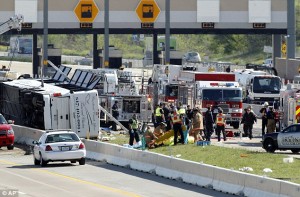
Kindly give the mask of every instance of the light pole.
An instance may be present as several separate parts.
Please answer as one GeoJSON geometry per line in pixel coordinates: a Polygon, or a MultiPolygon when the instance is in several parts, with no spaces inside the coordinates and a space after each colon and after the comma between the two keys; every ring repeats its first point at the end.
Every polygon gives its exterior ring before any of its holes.
{"type": "Polygon", "coordinates": [[[285,37],[284,35],[286,46],[286,63],[285,76],[287,82],[287,76],[288,78],[287,74],[288,66],[288,38],[291,36],[287,35],[285,37]]]}

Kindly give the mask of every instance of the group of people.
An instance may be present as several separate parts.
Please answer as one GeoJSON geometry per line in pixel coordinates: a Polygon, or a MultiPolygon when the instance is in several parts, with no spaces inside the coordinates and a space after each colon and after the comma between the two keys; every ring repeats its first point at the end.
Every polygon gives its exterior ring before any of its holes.
{"type": "MultiPolygon", "coordinates": [[[[276,121],[277,123],[276,113],[273,106],[269,106],[269,102],[265,102],[259,112],[260,112],[262,120],[262,136],[266,134],[266,129],[268,134],[276,131],[276,121]]],[[[245,110],[244,108],[244,113],[242,119],[241,124],[244,124],[243,128],[245,137],[249,137],[251,140],[253,137],[252,131],[254,123],[258,122],[257,121],[257,116],[253,111],[250,105],[245,110]]]]}
{"type": "Polygon", "coordinates": [[[177,107],[172,104],[164,103],[159,104],[161,105],[157,105],[153,114],[154,133],[148,132],[146,136],[145,134],[147,146],[153,148],[155,144],[155,140],[159,139],[163,134],[165,132],[173,129],[174,133],[174,145],[177,145],[178,143],[185,144],[186,135],[183,134],[189,132],[189,136],[194,136],[194,142],[203,140],[210,141],[211,137],[215,130],[218,137],[218,141],[221,141],[221,134],[223,135],[224,141],[226,141],[225,124],[225,114],[224,116],[223,111],[220,107],[212,106],[208,106],[204,116],[202,114],[202,110],[196,107],[192,108],[188,104],[186,109],[180,102],[177,107]],[[217,114],[213,113],[214,109],[217,110],[217,114]],[[180,136],[180,141],[179,138],[178,133],[180,136]]]}
{"type": "Polygon", "coordinates": [[[267,127],[267,133],[270,133],[275,132],[276,128],[276,122],[277,120],[275,111],[273,106],[269,106],[269,103],[267,102],[265,102],[263,106],[260,110],[261,115],[262,119],[262,136],[266,134],[265,130],[266,130],[267,127]]]}

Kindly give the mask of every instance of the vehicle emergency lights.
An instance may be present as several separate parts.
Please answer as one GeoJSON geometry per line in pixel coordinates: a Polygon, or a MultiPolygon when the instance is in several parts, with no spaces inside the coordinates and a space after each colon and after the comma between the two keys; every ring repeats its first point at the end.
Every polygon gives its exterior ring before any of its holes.
{"type": "Polygon", "coordinates": [[[60,93],[53,93],[53,97],[59,97],[63,95],[60,93]]]}
{"type": "Polygon", "coordinates": [[[210,83],[210,86],[224,86],[229,87],[234,86],[234,83],[223,83],[221,82],[217,83],[213,82],[215,83],[210,83]]]}

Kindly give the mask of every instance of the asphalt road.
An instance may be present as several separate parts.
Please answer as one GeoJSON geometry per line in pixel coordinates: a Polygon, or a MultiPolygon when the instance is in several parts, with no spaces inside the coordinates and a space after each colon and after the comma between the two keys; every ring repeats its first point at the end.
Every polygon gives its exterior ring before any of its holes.
{"type": "Polygon", "coordinates": [[[9,152],[4,146],[0,150],[0,197],[5,196],[5,192],[17,190],[19,196],[23,197],[51,197],[55,196],[72,197],[113,196],[163,196],[190,196],[233,196],[226,194],[177,181],[167,179],[150,174],[136,171],[111,165],[101,162],[91,161],[87,161],[86,165],[82,166],[76,164],[72,164],[68,162],[62,163],[50,163],[47,167],[43,168],[33,165],[33,160],[32,155],[24,155],[25,153],[22,149],[16,148],[9,152]]]}

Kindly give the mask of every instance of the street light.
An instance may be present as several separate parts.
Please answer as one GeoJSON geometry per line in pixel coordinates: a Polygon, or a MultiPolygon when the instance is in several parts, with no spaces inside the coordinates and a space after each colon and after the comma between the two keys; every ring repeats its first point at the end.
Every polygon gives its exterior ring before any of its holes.
{"type": "Polygon", "coordinates": [[[286,46],[286,63],[285,76],[287,82],[287,76],[288,78],[287,74],[288,66],[288,39],[290,36],[291,35],[286,35],[285,37],[284,35],[286,46]]]}

